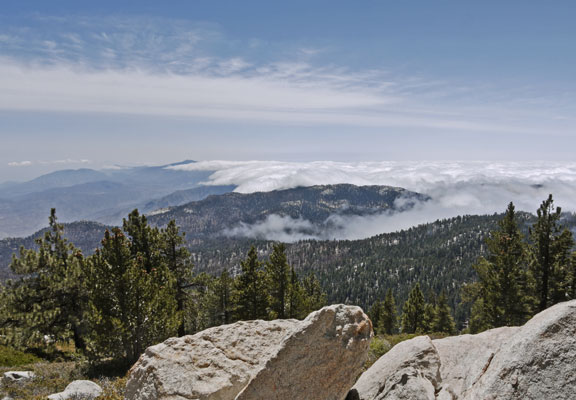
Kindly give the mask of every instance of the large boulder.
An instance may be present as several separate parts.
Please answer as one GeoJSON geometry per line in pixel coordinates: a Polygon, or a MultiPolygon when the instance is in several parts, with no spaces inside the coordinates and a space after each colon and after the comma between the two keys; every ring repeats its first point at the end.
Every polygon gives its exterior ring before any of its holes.
{"type": "Polygon", "coordinates": [[[102,393],[102,389],[99,385],[94,382],[87,380],[75,380],[68,385],[63,392],[58,393],[47,396],[49,400],[91,400],[96,398],[102,393]]]}
{"type": "Polygon", "coordinates": [[[305,320],[245,321],[208,329],[195,335],[169,339],[161,344],[148,348],[131,370],[126,389],[126,400],[179,399],[215,400],[254,399],[280,399],[303,398],[311,400],[342,400],[359,373],[367,355],[372,332],[371,322],[358,306],[332,305],[311,314],[305,320]]]}
{"type": "Polygon", "coordinates": [[[490,330],[474,335],[463,335],[434,340],[433,343],[439,354],[441,367],[440,369],[441,383],[438,397],[449,399],[458,398],[476,383],[485,372],[494,356],[509,339],[514,334],[521,328],[517,327],[503,327],[490,330]]]}
{"type": "Polygon", "coordinates": [[[468,400],[481,399],[495,400],[500,399],[542,399],[571,400],[576,399],[576,299],[551,307],[532,318],[509,339],[494,356],[485,372],[471,388],[464,398],[468,400]]]}
{"type": "Polygon", "coordinates": [[[373,364],[359,379],[351,390],[348,399],[353,400],[357,399],[362,400],[371,399],[375,400],[399,398],[414,399],[434,399],[436,389],[439,383],[440,373],[440,361],[439,356],[430,338],[426,336],[421,336],[401,343],[395,346],[387,353],[373,364]]]}
{"type": "Polygon", "coordinates": [[[576,300],[556,305],[538,314],[522,327],[506,327],[490,330],[477,335],[465,335],[436,340],[423,336],[399,344],[382,357],[361,376],[348,395],[349,400],[433,399],[444,400],[557,399],[561,400],[576,399],[576,306],[576,300]]]}

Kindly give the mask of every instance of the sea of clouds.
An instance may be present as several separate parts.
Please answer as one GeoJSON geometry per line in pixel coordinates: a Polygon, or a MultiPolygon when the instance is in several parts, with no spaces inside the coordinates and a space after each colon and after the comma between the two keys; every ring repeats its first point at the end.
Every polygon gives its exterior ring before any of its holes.
{"type": "Polygon", "coordinates": [[[236,191],[242,193],[278,190],[304,186],[346,183],[358,185],[386,185],[400,187],[431,196],[431,201],[419,203],[409,211],[398,213],[383,213],[375,216],[355,217],[334,215],[330,217],[331,230],[318,232],[308,221],[277,216],[272,216],[255,225],[241,225],[230,230],[235,235],[290,241],[312,238],[325,239],[361,239],[381,233],[391,232],[439,219],[469,214],[490,214],[503,212],[510,201],[515,203],[517,210],[534,212],[549,193],[553,194],[556,206],[561,206],[564,211],[576,212],[576,163],[546,162],[417,162],[392,161],[386,162],[337,162],[327,161],[305,162],[251,161],[203,161],[171,167],[175,169],[215,171],[205,185],[237,185],[236,191]]]}

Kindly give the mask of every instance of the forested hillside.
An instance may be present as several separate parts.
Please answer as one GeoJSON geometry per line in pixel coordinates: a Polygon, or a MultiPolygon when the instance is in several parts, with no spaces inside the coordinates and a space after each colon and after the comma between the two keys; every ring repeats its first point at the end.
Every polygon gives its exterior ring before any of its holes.
{"type": "Polygon", "coordinates": [[[265,223],[268,218],[273,216],[301,221],[296,227],[292,225],[286,228],[296,234],[326,238],[334,237],[333,233],[342,228],[341,223],[335,220],[334,216],[366,216],[388,212],[401,212],[409,209],[419,202],[429,200],[428,196],[395,187],[383,186],[358,186],[346,184],[324,185],[246,194],[238,193],[229,193],[217,196],[211,196],[203,200],[171,208],[162,213],[155,213],[148,218],[153,225],[163,226],[173,219],[187,234],[188,238],[215,236],[238,236],[237,228],[249,229],[252,225],[265,223]]]}
{"type": "MultiPolygon", "coordinates": [[[[464,216],[442,220],[394,233],[384,234],[361,240],[349,241],[303,241],[287,245],[288,261],[299,271],[314,271],[327,294],[329,302],[343,302],[359,305],[367,309],[375,301],[383,299],[388,289],[393,289],[398,304],[402,304],[414,284],[419,281],[424,293],[446,291],[450,305],[455,308],[460,301],[459,290],[464,282],[472,281],[475,277],[472,265],[484,251],[484,242],[488,233],[495,228],[501,215],[485,216],[464,216]]],[[[255,244],[263,257],[271,251],[272,242],[228,241],[211,241],[191,246],[196,270],[217,273],[226,268],[236,272],[250,245],[255,244]]],[[[456,308],[457,320],[462,321],[468,313],[467,309],[456,308]]],[[[526,223],[532,218],[529,214],[521,214],[526,223]]]]}

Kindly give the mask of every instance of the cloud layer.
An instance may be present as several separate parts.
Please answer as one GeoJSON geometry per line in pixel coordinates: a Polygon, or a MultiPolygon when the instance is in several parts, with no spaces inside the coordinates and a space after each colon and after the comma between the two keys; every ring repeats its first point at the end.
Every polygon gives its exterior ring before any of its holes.
{"type": "Polygon", "coordinates": [[[545,198],[552,192],[556,204],[567,211],[576,211],[576,163],[520,163],[456,162],[361,162],[357,163],[325,162],[295,163],[267,161],[205,161],[179,166],[172,168],[186,170],[215,170],[206,184],[215,185],[238,185],[236,191],[244,193],[285,189],[300,186],[346,183],[361,185],[387,185],[401,187],[429,195],[433,200],[417,205],[407,212],[366,217],[331,216],[331,232],[315,233],[307,221],[286,219],[275,216],[253,226],[243,225],[235,228],[231,233],[252,237],[263,237],[280,240],[298,240],[306,238],[328,238],[355,239],[368,237],[379,233],[390,232],[438,219],[467,214],[489,214],[503,212],[509,202],[513,201],[519,210],[534,212],[545,198]]]}

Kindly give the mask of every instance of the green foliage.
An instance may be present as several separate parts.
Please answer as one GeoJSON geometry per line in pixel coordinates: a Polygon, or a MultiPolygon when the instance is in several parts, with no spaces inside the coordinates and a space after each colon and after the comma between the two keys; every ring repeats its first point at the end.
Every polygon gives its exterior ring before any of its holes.
{"type": "Polygon", "coordinates": [[[425,332],[427,327],[425,318],[423,318],[427,310],[426,304],[419,283],[417,283],[410,292],[408,299],[404,304],[402,318],[402,333],[406,333],[410,334],[415,333],[421,333],[425,332]]]}
{"type": "Polygon", "coordinates": [[[545,199],[537,211],[537,221],[530,230],[530,271],[533,279],[535,295],[537,304],[535,311],[541,311],[552,305],[569,299],[574,292],[572,285],[574,281],[573,274],[573,268],[570,264],[571,260],[570,251],[574,245],[574,240],[571,232],[560,224],[561,212],[561,207],[554,208],[552,195],[545,199]]]}
{"type": "Polygon", "coordinates": [[[9,282],[2,294],[4,309],[0,311],[5,316],[2,325],[8,338],[13,344],[21,346],[47,345],[45,336],[49,337],[51,343],[73,339],[77,349],[81,350],[85,349],[85,337],[86,327],[83,315],[86,302],[85,277],[85,260],[81,252],[62,237],[62,226],[57,223],[55,209],[52,209],[49,221],[50,229],[46,231],[43,237],[36,240],[37,250],[20,248],[19,257],[13,256],[11,267],[13,273],[19,276],[17,280],[9,282]]]}
{"type": "Polygon", "coordinates": [[[256,248],[252,247],[248,253],[247,257],[241,264],[242,271],[241,275],[237,278],[236,285],[237,298],[236,302],[237,306],[237,318],[243,320],[266,319],[268,314],[267,309],[269,302],[266,287],[266,280],[265,273],[262,269],[262,264],[258,259],[256,248]]]}
{"type": "Polygon", "coordinates": [[[391,289],[389,289],[386,294],[386,296],[380,311],[378,324],[376,325],[377,329],[376,330],[380,333],[391,335],[397,333],[397,314],[396,305],[393,293],[391,289]]]}
{"type": "Polygon", "coordinates": [[[383,306],[383,302],[381,301],[375,301],[370,308],[367,313],[368,316],[372,322],[374,328],[377,332],[378,329],[377,329],[380,324],[380,319],[382,311],[383,306]]]}
{"type": "Polygon", "coordinates": [[[327,297],[326,293],[322,288],[321,283],[313,272],[309,272],[303,279],[301,283],[301,287],[303,288],[305,297],[304,300],[304,304],[305,314],[312,312],[321,308],[327,304],[327,297]]]}
{"type": "Polygon", "coordinates": [[[438,298],[437,303],[435,307],[435,317],[432,330],[434,332],[439,332],[443,333],[452,334],[456,333],[456,328],[454,320],[444,292],[442,292],[438,298]]]}
{"type": "Polygon", "coordinates": [[[91,355],[98,359],[109,357],[125,360],[127,364],[133,363],[147,347],[176,334],[181,315],[177,312],[175,278],[162,256],[158,230],[148,227],[145,220],[132,213],[130,222],[125,221],[124,226],[132,234],[129,238],[117,227],[112,232],[106,231],[101,248],[92,256],[89,264],[88,285],[90,292],[89,312],[87,316],[90,323],[91,355]]]}
{"type": "Polygon", "coordinates": [[[474,266],[479,278],[476,298],[473,313],[473,321],[471,328],[473,332],[490,328],[523,324],[528,318],[530,314],[530,301],[528,289],[528,279],[526,269],[526,247],[523,241],[523,237],[518,226],[514,205],[510,203],[503,218],[499,221],[497,230],[493,231],[486,241],[488,252],[487,258],[481,258],[474,266]]]}
{"type": "MultiPolygon", "coordinates": [[[[176,311],[183,314],[188,294],[188,288],[191,286],[193,277],[192,268],[193,266],[190,260],[190,252],[185,246],[185,236],[176,225],[174,220],[170,220],[166,228],[160,231],[159,243],[161,255],[174,279],[173,283],[176,294],[176,311]]],[[[182,317],[178,329],[178,335],[182,336],[186,333],[184,320],[182,317]]]]}
{"type": "Polygon", "coordinates": [[[499,222],[497,230],[493,231],[486,241],[488,252],[487,257],[479,259],[475,266],[479,279],[477,283],[466,285],[463,295],[463,301],[473,303],[469,329],[473,333],[499,326],[521,325],[531,316],[554,304],[574,297],[574,255],[571,251],[574,245],[572,233],[560,223],[562,215],[559,206],[554,210],[552,194],[541,205],[537,211],[537,219],[529,230],[530,241],[525,240],[520,230],[513,203],[510,203],[503,218],[499,222]]]}
{"type": "Polygon", "coordinates": [[[40,359],[34,355],[29,353],[25,352],[6,346],[0,345],[0,367],[13,367],[25,365],[35,363],[40,361],[40,359]]]}
{"type": "Polygon", "coordinates": [[[290,267],[288,264],[285,251],[285,245],[281,243],[274,244],[273,250],[266,265],[267,290],[270,296],[269,306],[272,319],[278,318],[282,319],[286,318],[287,304],[290,291],[290,267]]]}

